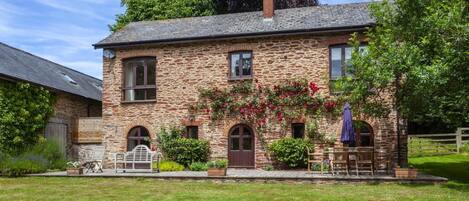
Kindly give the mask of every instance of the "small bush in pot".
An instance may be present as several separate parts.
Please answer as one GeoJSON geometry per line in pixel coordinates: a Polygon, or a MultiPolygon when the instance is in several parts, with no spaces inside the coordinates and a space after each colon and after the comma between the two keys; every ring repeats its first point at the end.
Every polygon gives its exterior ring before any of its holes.
{"type": "Polygon", "coordinates": [[[225,159],[221,159],[219,160],[211,161],[207,163],[208,169],[208,176],[226,176],[226,170],[228,163],[229,162],[225,159]]]}
{"type": "Polygon", "coordinates": [[[306,140],[302,139],[296,139],[288,137],[274,141],[269,147],[269,150],[277,161],[291,168],[305,167],[307,162],[307,148],[312,146],[310,142],[306,140]]]}
{"type": "Polygon", "coordinates": [[[199,162],[195,162],[193,163],[189,166],[189,169],[192,171],[207,171],[208,169],[207,163],[199,162]]]}
{"type": "Polygon", "coordinates": [[[81,166],[80,162],[76,161],[71,161],[67,162],[67,175],[70,176],[74,176],[83,174],[83,168],[81,166]]]}

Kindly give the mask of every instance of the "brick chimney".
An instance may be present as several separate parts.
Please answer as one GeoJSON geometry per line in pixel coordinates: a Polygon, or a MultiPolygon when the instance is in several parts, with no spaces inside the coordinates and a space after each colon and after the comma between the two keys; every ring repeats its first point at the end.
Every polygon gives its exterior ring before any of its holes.
{"type": "Polygon", "coordinates": [[[264,18],[269,19],[273,18],[274,14],[274,9],[275,11],[274,5],[275,7],[275,0],[263,0],[263,14],[264,18]]]}

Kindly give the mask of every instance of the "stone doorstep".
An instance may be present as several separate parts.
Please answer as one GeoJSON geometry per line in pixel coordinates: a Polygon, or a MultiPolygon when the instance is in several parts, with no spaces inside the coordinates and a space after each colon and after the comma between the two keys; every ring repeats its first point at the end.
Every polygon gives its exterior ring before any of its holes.
{"type": "Polygon", "coordinates": [[[396,183],[419,184],[443,184],[448,182],[446,178],[429,175],[419,174],[416,179],[403,179],[385,175],[365,176],[350,176],[342,175],[338,176],[328,175],[304,174],[303,172],[281,171],[258,171],[261,172],[273,173],[274,174],[260,175],[240,175],[227,173],[229,174],[225,177],[208,177],[205,172],[193,172],[189,171],[162,173],[136,172],[116,173],[112,170],[105,170],[105,173],[92,173],[76,176],[67,176],[66,172],[53,172],[38,174],[31,174],[26,176],[39,177],[74,177],[89,178],[93,177],[106,178],[149,178],[161,180],[192,181],[212,181],[218,183],[247,183],[251,182],[268,183],[297,183],[326,184],[334,184],[338,183],[342,184],[351,183],[396,183]],[[288,172],[293,173],[293,176],[287,176],[288,172]]]}

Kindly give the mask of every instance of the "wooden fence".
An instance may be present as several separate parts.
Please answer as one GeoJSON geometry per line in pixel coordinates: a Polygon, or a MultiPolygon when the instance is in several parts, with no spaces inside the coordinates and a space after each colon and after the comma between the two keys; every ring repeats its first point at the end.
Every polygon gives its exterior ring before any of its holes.
{"type": "Polygon", "coordinates": [[[460,153],[464,143],[469,143],[469,128],[458,128],[455,133],[437,134],[424,134],[408,135],[408,150],[409,156],[417,156],[434,155],[447,154],[460,153]]]}

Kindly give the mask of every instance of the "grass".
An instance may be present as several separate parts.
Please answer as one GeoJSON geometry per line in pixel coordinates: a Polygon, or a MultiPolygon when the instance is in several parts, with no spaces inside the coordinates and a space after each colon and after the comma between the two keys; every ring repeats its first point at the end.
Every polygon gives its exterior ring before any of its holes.
{"type": "Polygon", "coordinates": [[[469,196],[469,155],[452,155],[445,156],[414,158],[410,160],[413,165],[425,172],[450,178],[449,184],[437,185],[382,184],[324,184],[320,185],[302,184],[272,184],[250,183],[221,183],[186,181],[163,181],[151,179],[133,178],[47,178],[35,177],[13,178],[0,178],[0,200],[134,200],[267,200],[272,201],[281,200],[386,200],[466,200],[469,196]]]}

